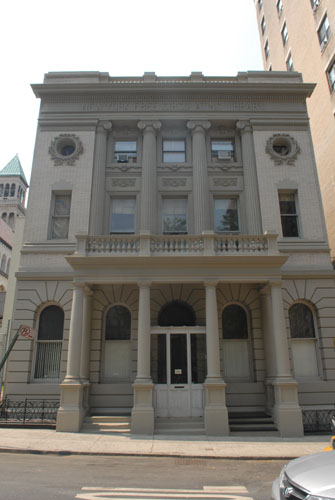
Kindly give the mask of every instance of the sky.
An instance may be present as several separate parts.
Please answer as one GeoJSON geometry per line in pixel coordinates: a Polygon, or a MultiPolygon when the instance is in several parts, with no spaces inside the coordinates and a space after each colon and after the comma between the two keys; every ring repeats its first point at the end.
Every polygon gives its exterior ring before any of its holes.
{"type": "Polygon", "coordinates": [[[249,0],[94,0],[4,0],[0,4],[0,36],[2,76],[0,80],[2,101],[0,125],[0,169],[2,169],[17,153],[29,183],[40,101],[35,97],[29,84],[42,83],[44,74],[50,71],[96,71],[107,72],[112,76],[142,76],[145,71],[153,71],[159,76],[187,76],[193,71],[200,71],[207,76],[236,76],[238,71],[263,70],[254,1],[249,0]]]}

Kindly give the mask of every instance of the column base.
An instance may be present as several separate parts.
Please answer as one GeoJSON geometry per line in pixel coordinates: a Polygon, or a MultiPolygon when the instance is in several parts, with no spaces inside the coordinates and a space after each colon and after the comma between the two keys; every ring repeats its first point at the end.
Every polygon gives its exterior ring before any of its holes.
{"type": "Polygon", "coordinates": [[[222,380],[215,382],[204,382],[205,394],[205,406],[204,417],[206,434],[210,436],[229,436],[229,426],[228,413],[226,405],[225,391],[226,385],[222,380]]]}
{"type": "Polygon", "coordinates": [[[153,398],[153,389],[154,385],[150,382],[146,383],[136,383],[133,384],[134,394],[134,404],[131,415],[131,434],[152,435],[154,434],[154,421],[153,398]]]}
{"type": "Polygon", "coordinates": [[[274,400],[273,415],[281,437],[300,437],[304,436],[303,422],[301,409],[298,400],[298,385],[296,381],[292,379],[291,380],[285,379],[274,379],[272,383],[274,391],[274,400]]]}
{"type": "Polygon", "coordinates": [[[84,407],[84,398],[85,388],[88,385],[73,381],[60,384],[61,392],[61,399],[60,406],[57,413],[56,431],[63,432],[79,432],[81,428],[83,420],[88,409],[84,407]]]}

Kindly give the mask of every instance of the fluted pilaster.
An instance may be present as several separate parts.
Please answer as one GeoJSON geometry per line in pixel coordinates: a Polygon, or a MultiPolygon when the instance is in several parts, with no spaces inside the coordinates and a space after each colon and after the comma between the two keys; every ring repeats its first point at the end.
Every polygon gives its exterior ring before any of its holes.
{"type": "Polygon", "coordinates": [[[151,330],[150,297],[150,290],[151,282],[139,282],[139,299],[138,322],[138,346],[137,369],[137,374],[135,383],[144,382],[151,382],[150,363],[150,346],[151,330]]]}
{"type": "Polygon", "coordinates": [[[143,131],[142,171],[141,188],[141,210],[140,231],[147,231],[153,234],[157,232],[157,163],[157,155],[156,136],[157,132],[161,127],[161,122],[157,121],[140,121],[138,124],[138,128],[143,131]]]}
{"type": "Polygon", "coordinates": [[[252,128],[250,122],[238,121],[236,125],[241,132],[242,157],[243,161],[244,183],[245,187],[246,207],[248,230],[248,234],[263,234],[262,226],[258,184],[256,164],[252,128]]]}
{"type": "Polygon", "coordinates": [[[94,156],[94,161],[92,181],[91,206],[90,207],[90,226],[89,230],[90,234],[97,235],[103,234],[103,221],[105,194],[105,172],[107,157],[107,140],[108,132],[112,127],[112,123],[109,121],[103,121],[98,123],[96,134],[94,156]]]}
{"type": "Polygon", "coordinates": [[[193,171],[193,189],[194,211],[194,234],[200,234],[204,231],[210,229],[209,195],[209,189],[207,165],[206,142],[206,131],[210,128],[211,124],[209,121],[188,121],[187,126],[192,132],[192,149],[193,171]]]}

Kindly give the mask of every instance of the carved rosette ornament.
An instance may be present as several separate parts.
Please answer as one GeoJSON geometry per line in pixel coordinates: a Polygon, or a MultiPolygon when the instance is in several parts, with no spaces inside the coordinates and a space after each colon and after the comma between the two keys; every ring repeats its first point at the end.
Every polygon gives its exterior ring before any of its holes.
{"type": "Polygon", "coordinates": [[[73,134],[60,134],[59,136],[55,137],[52,141],[48,151],[55,166],[66,165],[71,166],[75,165],[76,160],[78,160],[80,156],[84,151],[83,145],[79,137],[73,134]]]}
{"type": "Polygon", "coordinates": [[[293,165],[297,157],[300,152],[300,148],[296,140],[292,137],[287,134],[275,134],[269,138],[266,144],[266,151],[277,166],[278,165],[285,164],[289,165],[293,165]]]}

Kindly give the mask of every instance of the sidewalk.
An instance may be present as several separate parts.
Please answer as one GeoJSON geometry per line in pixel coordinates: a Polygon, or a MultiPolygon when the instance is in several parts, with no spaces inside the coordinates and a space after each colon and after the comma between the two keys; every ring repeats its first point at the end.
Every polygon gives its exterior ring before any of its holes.
{"type": "Polygon", "coordinates": [[[304,455],[323,451],[329,440],[329,436],[312,436],[300,438],[258,437],[222,437],[188,436],[183,438],[179,436],[134,436],[124,433],[63,433],[48,429],[24,429],[0,428],[0,452],[66,454],[111,455],[178,457],[202,458],[253,459],[289,459],[304,455]]]}

